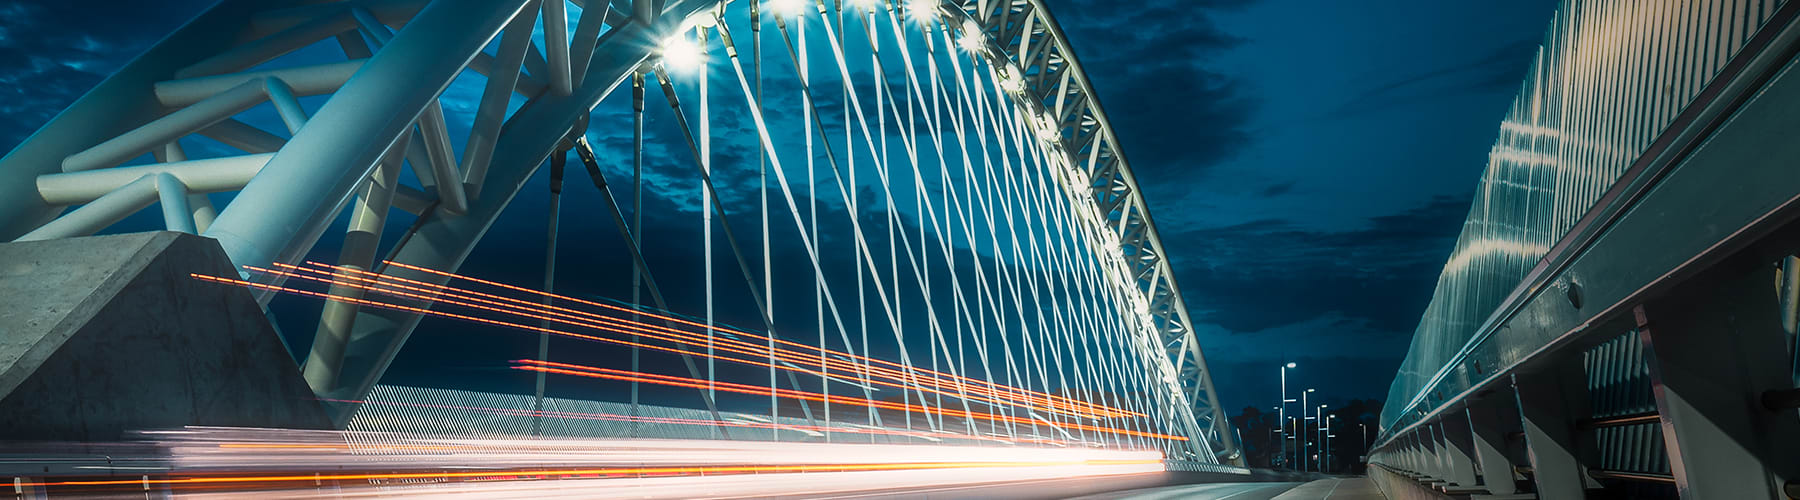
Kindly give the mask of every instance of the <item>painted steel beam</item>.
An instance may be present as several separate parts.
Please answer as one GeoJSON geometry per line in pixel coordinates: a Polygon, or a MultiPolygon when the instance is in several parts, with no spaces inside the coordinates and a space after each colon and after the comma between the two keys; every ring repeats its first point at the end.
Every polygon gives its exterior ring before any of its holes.
{"type": "Polygon", "coordinates": [[[961,1],[959,8],[984,24],[983,28],[1026,77],[1026,93],[1039,97],[1038,104],[1050,111],[1060,104],[1084,111],[1065,110],[1052,120],[1063,145],[1080,145],[1064,151],[1072,165],[1084,165],[1088,156],[1105,158],[1089,178],[1097,209],[1116,236],[1129,230],[1142,236],[1120,241],[1127,255],[1148,257],[1131,263],[1156,269],[1162,277],[1137,290],[1154,309],[1146,312],[1152,317],[1169,317],[1171,321],[1157,325],[1161,345],[1181,345],[1188,350],[1168,357],[1182,380],[1177,381],[1177,397],[1199,394],[1187,405],[1196,420],[1210,423],[1205,434],[1211,437],[1210,447],[1226,462],[1243,464],[1242,454],[1236,446],[1225,409],[1219,402],[1200,344],[1194,336],[1193,324],[1140,190],[1097,97],[1075,57],[1067,38],[1039,0],[1016,2],[961,1]],[[1071,102],[1065,97],[1072,94],[1080,96],[1071,102]],[[1069,78],[1049,78],[1056,73],[1069,78]]]}
{"type": "Polygon", "coordinates": [[[359,185],[366,181],[389,146],[449,84],[522,7],[525,1],[436,0],[422,10],[338,90],[311,119],[237,196],[240,201],[219,215],[205,235],[217,239],[235,263],[244,264],[293,263],[306,253],[359,185]]]}
{"type": "MultiPolygon", "coordinates": [[[[649,56],[651,49],[685,17],[712,7],[713,2],[701,0],[672,2],[654,24],[629,23],[601,37],[582,86],[567,96],[546,93],[525,104],[507,123],[494,145],[494,160],[490,165],[482,196],[472,204],[467,215],[455,216],[435,211],[420,219],[385,259],[420,267],[451,271],[456,270],[560,140],[602,99],[630,77],[649,56]]],[[[360,310],[348,345],[341,384],[329,394],[348,396],[368,394],[423,318],[400,310],[360,310]]],[[[386,275],[439,284],[446,282],[447,277],[388,266],[380,271],[386,275]]]]}

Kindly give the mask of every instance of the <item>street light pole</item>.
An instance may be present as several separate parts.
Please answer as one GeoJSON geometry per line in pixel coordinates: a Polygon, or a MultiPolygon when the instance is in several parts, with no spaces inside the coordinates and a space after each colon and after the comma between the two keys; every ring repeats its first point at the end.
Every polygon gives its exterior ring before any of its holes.
{"type": "Polygon", "coordinates": [[[1300,463],[1298,460],[1298,451],[1300,447],[1298,440],[1303,435],[1300,431],[1300,420],[1296,417],[1288,417],[1287,426],[1283,428],[1293,430],[1284,437],[1284,444],[1288,439],[1292,439],[1296,441],[1295,448],[1296,452],[1295,461],[1290,462],[1290,467],[1294,470],[1301,470],[1297,468],[1300,463]]]}
{"type": "MultiPolygon", "coordinates": [[[[1271,444],[1277,444],[1279,449],[1280,442],[1276,439],[1285,422],[1278,417],[1277,421],[1271,425],[1270,432],[1270,436],[1271,444]]],[[[1268,464],[1271,469],[1275,468],[1280,456],[1282,452],[1275,450],[1271,450],[1268,459],[1268,464]]],[[[1279,412],[1279,407],[1275,407],[1276,408],[1279,412]]]]}
{"type": "Polygon", "coordinates": [[[1368,454],[1366,423],[1359,422],[1359,426],[1362,442],[1361,455],[1366,458],[1368,454]]]}
{"type": "Polygon", "coordinates": [[[1299,422],[1296,428],[1296,443],[1297,447],[1296,454],[1296,464],[1300,465],[1299,471],[1306,471],[1307,455],[1311,448],[1311,444],[1307,439],[1307,434],[1304,423],[1308,420],[1313,420],[1314,417],[1306,415],[1306,410],[1309,408],[1308,397],[1310,393],[1315,392],[1316,389],[1309,388],[1302,392],[1302,418],[1299,422]]]}
{"type": "Polygon", "coordinates": [[[1321,472],[1329,473],[1331,456],[1330,451],[1330,440],[1333,436],[1331,429],[1331,422],[1336,418],[1335,414],[1331,414],[1326,417],[1324,427],[1324,442],[1323,451],[1321,455],[1321,461],[1322,463],[1321,472]]]}
{"type": "Polygon", "coordinates": [[[1322,404],[1315,409],[1315,417],[1317,424],[1315,430],[1316,435],[1315,442],[1319,444],[1319,455],[1314,461],[1319,472],[1324,472],[1323,463],[1325,456],[1323,448],[1324,442],[1325,428],[1327,424],[1324,415],[1324,410],[1328,405],[1322,404]]]}
{"type": "Polygon", "coordinates": [[[1281,383],[1281,402],[1278,412],[1278,424],[1282,424],[1282,435],[1280,451],[1277,455],[1282,457],[1285,462],[1287,437],[1285,425],[1286,421],[1285,412],[1286,403],[1294,402],[1286,397],[1286,371],[1296,367],[1296,363],[1289,362],[1282,366],[1280,375],[1281,383]]]}

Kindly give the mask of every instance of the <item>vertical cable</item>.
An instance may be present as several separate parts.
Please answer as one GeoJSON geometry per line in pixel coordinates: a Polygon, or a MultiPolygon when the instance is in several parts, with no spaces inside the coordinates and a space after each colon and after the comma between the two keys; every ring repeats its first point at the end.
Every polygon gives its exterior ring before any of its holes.
{"type": "MultiPolygon", "coordinates": [[[[759,177],[758,193],[762,252],[762,282],[764,287],[765,317],[772,319],[774,315],[770,252],[768,170],[766,154],[763,148],[758,148],[757,153],[759,177]]],[[[753,68],[755,75],[754,91],[748,97],[752,99],[755,110],[760,113],[763,107],[762,28],[760,2],[752,0],[749,4],[750,12],[750,23],[753,34],[752,41],[753,68]]],[[[770,368],[769,377],[771,422],[778,422],[780,417],[774,354],[774,332],[770,332],[768,343],[770,368]]],[[[772,439],[779,441],[779,428],[772,430],[772,439]]]]}
{"type": "MultiPolygon", "coordinates": [[[[633,167],[632,196],[633,217],[630,230],[634,234],[642,234],[642,181],[644,150],[645,121],[644,112],[644,76],[642,72],[634,72],[632,77],[633,117],[633,167]]],[[[643,287],[642,272],[635,264],[632,268],[632,281],[631,302],[634,309],[642,306],[641,292],[643,287]]],[[[630,416],[639,417],[640,390],[639,382],[633,380],[630,386],[630,416]]],[[[630,367],[633,372],[640,371],[641,356],[640,349],[634,345],[631,349],[630,367]]],[[[642,341],[638,335],[632,334],[634,344],[642,341]]],[[[640,316],[634,312],[631,318],[635,321],[641,320],[640,316]]],[[[634,431],[639,427],[635,418],[632,423],[634,431]]]]}
{"type": "MultiPolygon", "coordinates": [[[[872,150],[871,154],[879,178],[882,183],[884,198],[887,202],[888,254],[890,258],[890,274],[895,292],[894,306],[898,309],[900,292],[896,229],[900,222],[898,211],[893,205],[893,198],[888,182],[889,149],[887,127],[887,116],[883,111],[888,83],[885,79],[881,66],[879,37],[873,35],[874,21],[880,9],[870,6],[862,24],[870,46],[871,67],[875,69],[872,74],[878,122],[879,152],[872,150]]],[[[909,392],[902,391],[902,401],[906,403],[904,413],[906,430],[913,431],[913,420],[909,392]]],[[[899,334],[903,329],[903,317],[895,319],[894,328],[897,338],[897,348],[904,354],[905,346],[899,334]]],[[[868,134],[866,119],[859,114],[859,121],[863,126],[865,140],[868,134]]],[[[907,372],[911,374],[911,366],[907,365],[907,372]]],[[[871,269],[872,274],[877,274],[871,269]]]]}
{"type": "MultiPolygon", "coordinates": [[[[845,118],[844,141],[850,190],[849,213],[852,218],[860,218],[859,189],[857,181],[855,148],[850,146],[854,140],[853,125],[848,119],[851,114],[850,104],[851,92],[849,85],[844,85],[842,97],[842,114],[845,118]]],[[[870,357],[867,310],[863,266],[855,266],[857,285],[857,309],[858,327],[864,357],[870,357]]],[[[840,0],[833,0],[838,34],[844,32],[844,3],[840,0]]],[[[881,424],[877,408],[870,407],[868,425],[876,426],[881,424]]],[[[867,361],[858,363],[862,368],[861,378],[866,386],[870,378],[867,361]]],[[[860,254],[868,251],[864,241],[858,239],[853,242],[856,252],[860,254]]],[[[845,48],[842,44],[843,36],[827,40],[837,46],[837,51],[842,52],[845,48]]],[[[855,346],[846,346],[846,352],[855,353],[855,346]]],[[[875,436],[871,434],[870,439],[871,443],[875,443],[875,436]]]]}
{"type": "MultiPolygon", "coordinates": [[[[550,193],[547,223],[543,305],[549,307],[552,303],[558,244],[560,201],[566,161],[566,153],[559,145],[552,153],[550,159],[550,174],[549,185],[550,193]]],[[[539,371],[536,375],[532,435],[541,437],[546,380],[547,373],[539,371]]],[[[538,362],[548,362],[549,332],[540,332],[538,348],[538,362]]],[[[543,323],[543,327],[547,329],[552,327],[552,322],[547,319],[543,323]]]]}
{"type": "MultiPolygon", "coordinates": [[[[715,357],[714,298],[712,226],[711,193],[703,179],[700,186],[702,204],[700,210],[702,216],[704,273],[705,318],[707,345],[707,374],[709,395],[716,400],[716,362],[715,357]]],[[[709,176],[712,159],[710,135],[709,73],[703,65],[698,72],[699,108],[699,128],[700,168],[709,176]]],[[[708,50],[710,43],[705,26],[696,29],[698,46],[704,55],[708,50]]]]}
{"type": "MultiPolygon", "coordinates": [[[[799,16],[795,16],[794,29],[798,47],[796,68],[802,88],[801,96],[802,104],[805,162],[807,177],[808,214],[806,231],[811,232],[808,244],[813,255],[819,255],[820,245],[818,232],[817,195],[818,176],[815,167],[815,156],[813,140],[813,103],[809,92],[804,89],[810,85],[810,67],[805,33],[806,17],[803,8],[799,16]]],[[[824,309],[824,279],[822,275],[815,283],[815,304],[818,345],[821,350],[820,361],[821,392],[825,397],[822,402],[824,427],[830,428],[832,424],[829,370],[824,350],[828,348],[825,334],[824,309]]],[[[832,442],[832,433],[826,432],[825,442],[832,442]]],[[[821,265],[819,272],[824,273],[821,265]]]]}

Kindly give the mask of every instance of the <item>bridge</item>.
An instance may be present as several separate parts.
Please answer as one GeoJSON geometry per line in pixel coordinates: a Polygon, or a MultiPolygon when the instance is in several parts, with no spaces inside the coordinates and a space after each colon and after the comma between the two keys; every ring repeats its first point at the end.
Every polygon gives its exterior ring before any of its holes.
{"type": "Polygon", "coordinates": [[[1179,289],[1130,165],[1069,43],[1039,0],[880,1],[556,0],[225,0],[177,30],[86,94],[0,161],[0,314],[10,326],[0,350],[0,439],[46,442],[43,453],[9,464],[15,495],[117,493],[330,495],[452,485],[487,494],[519,494],[527,480],[599,479],[564,494],[680,496],[704,486],[747,494],[952,485],[1006,479],[1065,478],[1163,470],[1248,477],[1179,289]]]}
{"type": "Polygon", "coordinates": [[[1800,469],[1793,448],[1800,440],[1796,318],[1800,318],[1800,258],[1795,221],[1800,179],[1792,174],[1800,84],[1792,70],[1800,43],[1799,4],[1781,1],[1647,2],[1563,1],[1499,131],[1465,224],[1390,392],[1369,472],[1390,496],[1498,498],[1800,498],[1800,469]]]}

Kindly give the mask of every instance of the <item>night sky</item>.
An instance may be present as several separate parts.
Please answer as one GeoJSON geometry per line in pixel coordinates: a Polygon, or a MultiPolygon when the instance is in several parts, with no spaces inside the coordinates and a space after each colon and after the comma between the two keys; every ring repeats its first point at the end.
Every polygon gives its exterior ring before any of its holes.
{"type": "MultiPolygon", "coordinates": [[[[1501,119],[1555,6],[1552,0],[1490,2],[1286,0],[1151,0],[1132,3],[1131,9],[1109,0],[1046,0],[1077,51],[1136,171],[1196,323],[1225,406],[1273,406],[1280,362],[1297,361],[1290,388],[1318,387],[1327,402],[1384,397],[1460,226],[1501,119]]],[[[69,2],[29,1],[0,4],[0,150],[9,150],[107,75],[212,3],[201,0],[69,2]]],[[[476,258],[529,260],[541,254],[541,241],[510,247],[485,241],[476,258]]],[[[520,264],[490,271],[529,284],[538,268],[520,264]]],[[[523,195],[513,209],[541,214],[543,203],[523,195]]],[[[664,202],[677,210],[692,199],[652,198],[648,214],[664,202]]],[[[591,234],[564,244],[617,245],[591,234]]],[[[598,137],[598,149],[623,148],[609,137],[598,137]]],[[[603,279],[619,275],[615,266],[595,273],[603,279]]],[[[536,228],[518,231],[540,239],[536,228]]]]}

